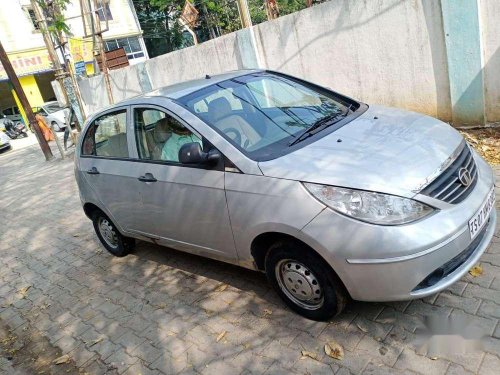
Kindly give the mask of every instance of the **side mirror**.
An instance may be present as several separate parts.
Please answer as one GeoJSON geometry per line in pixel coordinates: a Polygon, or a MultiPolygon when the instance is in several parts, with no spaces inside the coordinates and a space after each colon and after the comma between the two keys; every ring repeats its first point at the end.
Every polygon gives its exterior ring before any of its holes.
{"type": "Polygon", "coordinates": [[[221,155],[219,151],[215,149],[205,152],[202,150],[201,145],[197,142],[193,142],[185,144],[180,148],[178,156],[179,156],[179,161],[184,164],[216,164],[221,157],[221,155]]]}

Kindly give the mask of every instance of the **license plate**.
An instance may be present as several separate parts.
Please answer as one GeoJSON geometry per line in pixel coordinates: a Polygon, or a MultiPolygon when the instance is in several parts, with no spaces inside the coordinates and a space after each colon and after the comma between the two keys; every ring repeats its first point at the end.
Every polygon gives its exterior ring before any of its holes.
{"type": "Polygon", "coordinates": [[[485,201],[480,208],[476,213],[469,221],[469,229],[471,240],[475,238],[484,226],[488,220],[490,213],[494,206],[495,200],[495,192],[493,187],[485,201]]]}

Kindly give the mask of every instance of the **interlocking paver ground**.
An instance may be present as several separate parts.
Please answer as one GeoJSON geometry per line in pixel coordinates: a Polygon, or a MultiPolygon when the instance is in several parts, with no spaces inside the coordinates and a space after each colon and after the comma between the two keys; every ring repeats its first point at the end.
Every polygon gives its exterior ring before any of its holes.
{"type": "MultiPolygon", "coordinates": [[[[320,323],[309,321],[289,311],[270,288],[262,274],[141,242],[133,254],[123,258],[111,257],[99,244],[90,221],[83,215],[74,178],[72,159],[45,162],[37,149],[33,147],[0,156],[0,210],[3,219],[0,225],[0,321],[21,337],[33,326],[60,352],[69,354],[81,373],[98,374],[169,374],[180,373],[203,374],[345,374],[354,373],[377,374],[405,374],[410,373],[439,374],[500,373],[500,231],[497,227],[493,242],[481,260],[485,274],[477,277],[468,275],[455,285],[435,296],[410,302],[370,303],[353,302],[341,316],[329,322],[320,323]],[[482,348],[461,354],[450,354],[433,357],[415,341],[417,330],[424,329],[423,317],[433,313],[453,318],[464,317],[486,335],[482,348]],[[343,360],[334,360],[323,353],[324,344],[332,340],[339,342],[346,352],[343,360]],[[317,353],[317,360],[302,357],[302,350],[317,353]],[[217,342],[217,337],[225,331],[224,337],[217,342]]],[[[0,372],[24,372],[0,355],[0,372]]],[[[496,176],[500,180],[500,168],[496,167],[496,176]]]]}

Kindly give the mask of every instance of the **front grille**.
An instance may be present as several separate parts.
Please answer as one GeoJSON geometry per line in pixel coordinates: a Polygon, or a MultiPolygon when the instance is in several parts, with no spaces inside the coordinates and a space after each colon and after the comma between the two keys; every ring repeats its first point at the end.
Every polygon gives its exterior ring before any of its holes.
{"type": "Polygon", "coordinates": [[[420,193],[445,202],[455,204],[462,202],[472,191],[478,179],[478,171],[471,151],[468,145],[467,146],[464,141],[462,148],[457,157],[447,169],[426,187],[420,192],[420,193]],[[459,179],[459,172],[463,167],[469,171],[472,181],[468,186],[464,186],[459,179]]]}
{"type": "Polygon", "coordinates": [[[471,257],[481,242],[484,236],[489,225],[489,221],[482,230],[466,249],[446,263],[434,271],[418,284],[413,291],[431,287],[447,276],[452,273],[457,269],[471,257]]]}

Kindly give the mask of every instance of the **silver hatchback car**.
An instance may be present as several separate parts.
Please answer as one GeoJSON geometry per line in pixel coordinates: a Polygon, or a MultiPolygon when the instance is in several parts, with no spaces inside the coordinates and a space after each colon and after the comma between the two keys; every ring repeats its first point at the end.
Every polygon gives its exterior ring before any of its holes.
{"type": "Polygon", "coordinates": [[[92,116],[85,125],[75,158],[76,176],[85,213],[92,219],[98,237],[106,249],[116,256],[124,256],[133,249],[135,238],[265,272],[276,291],[291,308],[309,319],[325,320],[341,312],[348,298],[365,301],[407,300],[434,294],[456,282],[476,263],[492,239],[496,223],[494,177],[491,168],[452,127],[431,117],[398,109],[367,105],[325,88],[285,74],[247,69],[170,86],[114,105],[92,116]]]}

